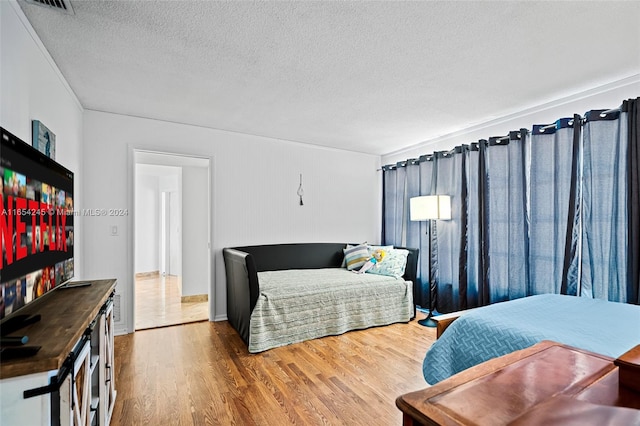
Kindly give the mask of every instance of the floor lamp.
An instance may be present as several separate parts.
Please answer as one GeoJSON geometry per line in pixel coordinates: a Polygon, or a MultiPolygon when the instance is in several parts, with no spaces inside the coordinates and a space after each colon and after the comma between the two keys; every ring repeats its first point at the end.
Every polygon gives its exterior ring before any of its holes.
{"type": "Polygon", "coordinates": [[[427,225],[429,265],[429,312],[427,318],[418,321],[419,324],[430,327],[435,327],[436,323],[431,317],[437,314],[437,288],[438,280],[434,265],[437,258],[437,220],[451,220],[451,206],[450,197],[445,195],[431,195],[425,196],[414,197],[410,199],[410,221],[428,221],[427,225]]]}

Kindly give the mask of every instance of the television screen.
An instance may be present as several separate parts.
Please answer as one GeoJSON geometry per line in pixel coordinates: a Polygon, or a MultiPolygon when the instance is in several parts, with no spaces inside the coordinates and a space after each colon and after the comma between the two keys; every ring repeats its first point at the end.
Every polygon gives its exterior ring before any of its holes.
{"type": "Polygon", "coordinates": [[[72,278],[74,271],[73,246],[73,173],[0,127],[1,136],[0,159],[0,195],[2,210],[0,217],[0,239],[2,254],[0,258],[0,319],[8,316],[72,278]]]}

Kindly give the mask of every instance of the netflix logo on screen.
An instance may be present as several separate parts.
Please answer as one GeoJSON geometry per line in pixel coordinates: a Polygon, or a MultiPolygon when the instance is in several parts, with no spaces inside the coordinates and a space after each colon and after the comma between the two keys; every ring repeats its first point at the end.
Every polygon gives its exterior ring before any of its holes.
{"type": "Polygon", "coordinates": [[[41,296],[67,282],[74,276],[74,260],[73,253],[74,239],[73,192],[74,184],[72,172],[0,127],[1,134],[0,167],[0,244],[1,248],[0,263],[0,319],[13,314],[20,309],[41,296]]]}
{"type": "Polygon", "coordinates": [[[0,195],[3,208],[0,217],[0,238],[2,242],[3,255],[0,259],[0,270],[16,261],[20,261],[26,257],[46,250],[68,252],[68,242],[72,235],[71,229],[67,229],[66,222],[68,210],[41,202],[24,198],[0,195]]]}

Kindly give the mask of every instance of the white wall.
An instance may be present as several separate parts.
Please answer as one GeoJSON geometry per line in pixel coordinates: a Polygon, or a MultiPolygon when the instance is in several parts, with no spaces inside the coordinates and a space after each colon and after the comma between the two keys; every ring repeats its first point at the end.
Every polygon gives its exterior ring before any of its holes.
{"type": "MultiPolygon", "coordinates": [[[[105,209],[132,208],[133,149],[195,155],[212,159],[211,179],[212,227],[212,273],[214,284],[210,291],[210,314],[217,320],[226,318],[226,299],[225,274],[221,249],[230,246],[292,242],[306,242],[379,241],[381,228],[381,181],[379,156],[323,148],[266,138],[172,123],[86,110],[84,117],[84,185],[97,190],[86,191],[85,205],[105,209]],[[296,193],[299,183],[299,173],[304,173],[305,206],[299,206],[296,193]]],[[[122,318],[116,326],[119,332],[133,331],[132,281],[132,222],[130,217],[87,217],[85,229],[85,270],[88,278],[114,277],[118,279],[122,300],[122,318]],[[118,225],[121,231],[118,237],[109,236],[110,225],[118,225]]]]}
{"type": "MultiPolygon", "coordinates": [[[[56,160],[75,173],[74,190],[74,206],[77,211],[84,207],[82,192],[82,138],[83,118],[81,105],[62,77],[58,69],[17,4],[12,1],[0,1],[0,125],[26,142],[31,143],[31,122],[35,119],[42,121],[56,136],[56,160]]],[[[0,386],[0,424],[47,424],[51,398],[47,395],[24,399],[22,395],[23,391],[47,385],[50,381],[51,375],[47,372],[3,380],[0,386]]],[[[75,216],[74,221],[74,254],[75,276],[82,279],[84,255],[82,241],[83,217],[75,216]]]]}
{"type": "Polygon", "coordinates": [[[139,273],[159,271],[159,247],[160,243],[159,234],[161,232],[159,220],[160,218],[160,204],[159,177],[153,173],[153,170],[147,170],[150,166],[137,164],[135,183],[136,187],[135,208],[135,263],[134,272],[139,273]]]}
{"type": "Polygon", "coordinates": [[[177,192],[181,191],[181,185],[179,177],[181,176],[182,172],[182,167],[167,166],[163,166],[167,170],[166,174],[159,176],[159,188],[160,192],[177,192]]]}
{"type": "MultiPolygon", "coordinates": [[[[180,180],[181,168],[159,164],[146,164],[147,159],[136,160],[135,169],[135,176],[136,194],[134,202],[135,210],[135,259],[134,272],[138,273],[160,271],[160,259],[163,254],[161,250],[160,233],[163,232],[160,222],[161,214],[161,192],[171,192],[174,204],[180,199],[180,180]]],[[[172,236],[170,240],[172,255],[172,265],[179,265],[182,260],[174,258],[180,254],[181,242],[176,234],[179,230],[171,229],[172,236]]],[[[180,275],[180,268],[176,267],[172,273],[174,275],[180,275]]],[[[176,216],[179,221],[180,216],[176,216]]]]}
{"type": "Polygon", "coordinates": [[[489,122],[469,127],[458,132],[432,140],[426,141],[417,145],[382,157],[382,164],[393,164],[397,162],[442,150],[448,150],[458,145],[476,142],[480,139],[488,139],[489,137],[506,135],[509,131],[524,128],[531,129],[533,124],[552,124],[559,118],[572,117],[574,113],[582,115],[587,111],[594,109],[611,109],[619,107],[622,101],[640,96],[640,74],[632,77],[583,92],[509,116],[495,119],[489,122]]]}
{"type": "MultiPolygon", "coordinates": [[[[56,160],[75,173],[74,192],[75,210],[81,210],[85,206],[82,194],[83,190],[82,147],[83,110],[79,102],[71,90],[19,7],[15,2],[0,1],[0,125],[26,142],[31,143],[31,121],[37,119],[44,123],[56,136],[56,160]]],[[[82,279],[83,263],[83,248],[82,239],[84,218],[76,216],[74,220],[75,241],[74,242],[75,276],[82,279]]]]}
{"type": "MultiPolygon", "coordinates": [[[[182,276],[182,167],[176,167],[166,166],[172,169],[171,173],[160,177],[160,192],[167,192],[169,199],[169,261],[168,270],[170,275],[182,276]]],[[[206,288],[203,294],[207,293],[206,288]]]]}
{"type": "MultiPolygon", "coordinates": [[[[182,276],[182,261],[183,257],[182,248],[182,189],[169,192],[170,200],[169,213],[170,219],[169,228],[170,256],[169,265],[169,274],[177,276],[182,276]]],[[[176,177],[181,187],[182,174],[176,177]]]]}
{"type": "Polygon", "coordinates": [[[209,170],[205,167],[183,167],[182,172],[183,195],[182,199],[183,213],[182,230],[183,263],[182,286],[182,296],[187,296],[209,294],[210,271],[208,267],[209,251],[209,213],[207,208],[209,195],[209,170]]]}

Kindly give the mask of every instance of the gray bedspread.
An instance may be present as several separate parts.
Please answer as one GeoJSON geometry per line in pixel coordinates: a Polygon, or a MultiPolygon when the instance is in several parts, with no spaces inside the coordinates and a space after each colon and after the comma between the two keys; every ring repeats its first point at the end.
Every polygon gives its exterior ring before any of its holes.
{"type": "Polygon", "coordinates": [[[409,321],[413,315],[412,283],[399,278],[370,274],[355,274],[342,268],[290,270],[258,272],[260,295],[251,316],[250,327],[249,352],[254,353],[277,347],[325,336],[342,334],[346,331],[409,321]]]}

